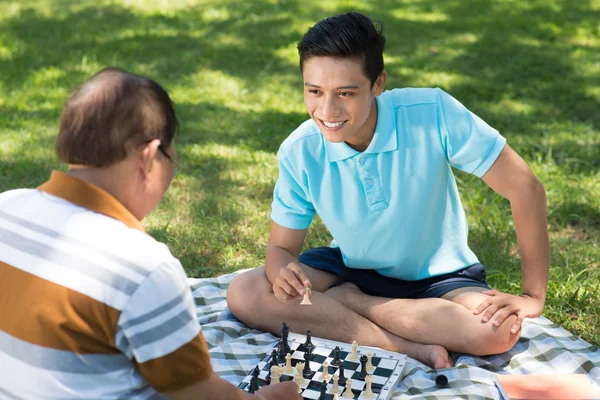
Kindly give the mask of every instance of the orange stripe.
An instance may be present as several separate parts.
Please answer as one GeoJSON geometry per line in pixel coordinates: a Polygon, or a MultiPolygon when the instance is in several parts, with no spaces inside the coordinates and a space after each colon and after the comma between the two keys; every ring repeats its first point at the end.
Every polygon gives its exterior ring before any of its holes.
{"type": "Polygon", "coordinates": [[[201,331],[198,336],[175,351],[165,356],[147,361],[147,362],[136,364],[141,374],[152,387],[159,392],[171,392],[179,390],[199,381],[206,379],[212,374],[212,369],[207,345],[201,331]]]}
{"type": "Polygon", "coordinates": [[[123,205],[110,194],[98,187],[82,180],[68,175],[59,171],[53,171],[50,180],[38,187],[38,189],[90,210],[103,214],[121,221],[131,228],[144,232],[144,229],[139,220],[123,205]]]}
{"type": "Polygon", "coordinates": [[[115,334],[120,311],[78,292],[23,271],[4,263],[0,262],[0,330],[27,342],[49,348],[72,351],[81,354],[109,354],[120,353],[115,345],[115,334]]]}

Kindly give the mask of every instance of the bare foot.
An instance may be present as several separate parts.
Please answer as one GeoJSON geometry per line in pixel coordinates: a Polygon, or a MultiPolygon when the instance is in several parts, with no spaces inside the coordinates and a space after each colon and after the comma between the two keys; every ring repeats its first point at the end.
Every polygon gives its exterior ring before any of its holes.
{"type": "Polygon", "coordinates": [[[415,354],[408,354],[409,356],[414,358],[435,369],[440,369],[453,367],[453,362],[449,355],[447,351],[444,347],[437,345],[420,345],[416,350],[415,354]]]}

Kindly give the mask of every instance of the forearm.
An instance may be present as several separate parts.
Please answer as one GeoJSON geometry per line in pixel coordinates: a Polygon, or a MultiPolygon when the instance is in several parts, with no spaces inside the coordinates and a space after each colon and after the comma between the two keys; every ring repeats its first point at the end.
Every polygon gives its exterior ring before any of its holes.
{"type": "Polygon", "coordinates": [[[523,293],[540,300],[545,301],[548,279],[550,254],[547,221],[547,209],[545,192],[541,183],[535,180],[510,201],[522,264],[523,284],[523,293]]]}
{"type": "Polygon", "coordinates": [[[265,267],[266,274],[269,281],[273,284],[279,274],[280,269],[286,267],[289,263],[298,261],[298,258],[293,255],[288,251],[284,249],[277,246],[272,245],[268,245],[266,250],[265,267]]]}

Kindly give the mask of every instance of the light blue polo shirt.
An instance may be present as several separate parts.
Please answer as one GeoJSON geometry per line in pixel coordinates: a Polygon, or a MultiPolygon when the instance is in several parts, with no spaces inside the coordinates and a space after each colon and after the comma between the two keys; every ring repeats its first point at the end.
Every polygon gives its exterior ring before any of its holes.
{"type": "Polygon", "coordinates": [[[462,269],[479,261],[467,244],[468,231],[466,219],[451,166],[480,177],[484,175],[496,160],[506,143],[505,138],[448,94],[439,89],[407,89],[387,91],[377,98],[378,117],[374,138],[362,154],[344,143],[326,142],[313,120],[306,121],[283,142],[278,152],[279,176],[275,187],[271,215],[272,220],[283,227],[299,230],[308,228],[315,214],[319,215],[334,239],[331,245],[340,248],[346,267],[377,270],[381,275],[407,280],[418,280],[462,269]]]}

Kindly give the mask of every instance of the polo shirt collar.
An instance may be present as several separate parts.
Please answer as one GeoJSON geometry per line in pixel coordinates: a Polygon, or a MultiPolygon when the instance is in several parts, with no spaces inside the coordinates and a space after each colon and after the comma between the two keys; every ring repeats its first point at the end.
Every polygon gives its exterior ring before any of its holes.
{"type": "MultiPolygon", "coordinates": [[[[395,115],[393,106],[388,96],[376,96],[378,117],[374,135],[368,147],[363,153],[379,153],[396,150],[398,147],[395,115]]],[[[344,142],[338,143],[333,143],[325,140],[328,162],[334,162],[341,161],[351,157],[359,153],[344,142]]]]}
{"type": "Polygon", "coordinates": [[[121,221],[130,228],[145,232],[143,227],[140,222],[128,209],[109,193],[96,186],[74,177],[59,171],[53,171],[49,180],[45,183],[38,187],[38,190],[45,192],[87,209],[113,218],[121,221]]]}

